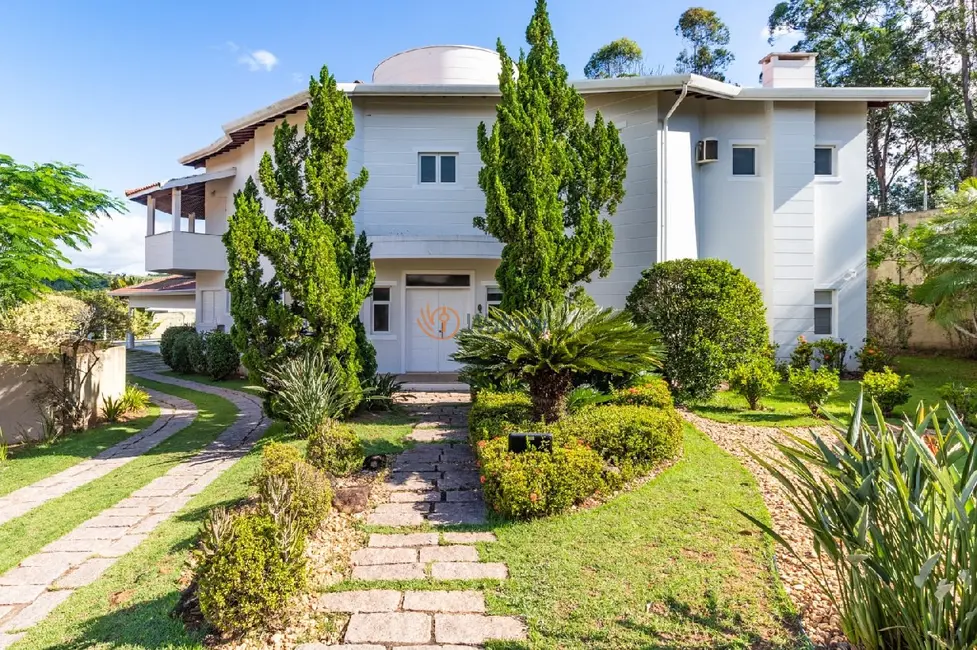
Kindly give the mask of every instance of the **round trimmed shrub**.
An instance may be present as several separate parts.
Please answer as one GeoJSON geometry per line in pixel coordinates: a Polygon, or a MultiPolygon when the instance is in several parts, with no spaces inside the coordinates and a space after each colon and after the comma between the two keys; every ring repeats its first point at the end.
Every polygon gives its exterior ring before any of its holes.
{"type": "Polygon", "coordinates": [[[648,324],[660,334],[665,353],[663,372],[679,402],[706,400],[712,396],[733,367],[764,354],[768,350],[769,334],[762,294],[755,283],[728,262],[714,259],[693,260],[685,259],[658,263],[646,270],[627,298],[627,308],[636,323],[648,324]]]}
{"type": "Polygon", "coordinates": [[[612,404],[643,406],[658,408],[671,408],[675,405],[667,382],[657,377],[651,377],[646,379],[640,384],[616,390],[613,394],[612,404]]]}
{"type": "Polygon", "coordinates": [[[306,459],[312,466],[322,470],[334,476],[348,476],[358,471],[362,468],[365,457],[360,440],[351,428],[328,418],[309,436],[306,452],[306,459]]]}
{"type": "Polygon", "coordinates": [[[909,375],[899,375],[886,366],[881,372],[869,371],[864,374],[862,385],[866,395],[875,400],[886,417],[892,416],[895,408],[907,402],[911,396],[910,390],[912,383],[909,375]]]}
{"type": "Polygon", "coordinates": [[[729,382],[731,390],[744,397],[747,401],[751,410],[758,410],[761,400],[772,392],[776,388],[779,378],[773,359],[767,356],[763,356],[735,367],[731,370],[729,382]]]}
{"type": "Polygon", "coordinates": [[[195,325],[181,325],[179,326],[172,326],[166,329],[161,336],[160,343],[160,354],[165,364],[171,368],[173,368],[172,352],[173,344],[178,336],[185,332],[196,332],[195,325]]]}
{"type": "Polygon", "coordinates": [[[287,491],[287,506],[300,529],[307,534],[317,529],[330,511],[333,493],[328,476],[305,461],[298,449],[285,443],[271,442],[263,449],[261,466],[254,479],[259,491],[259,495],[263,503],[268,504],[274,499],[273,493],[277,485],[285,484],[287,491]]]}
{"type": "Polygon", "coordinates": [[[553,432],[562,441],[582,441],[598,452],[603,459],[620,467],[646,468],[675,457],[680,453],[683,436],[683,426],[682,419],[674,408],[656,408],[633,406],[606,405],[583,410],[562,420],[554,426],[553,432]]]}
{"type": "Polygon", "coordinates": [[[792,395],[806,404],[814,416],[819,416],[819,410],[827,398],[839,389],[840,383],[838,374],[825,366],[821,366],[816,371],[808,367],[802,369],[790,368],[789,373],[788,384],[792,395]]]}
{"type": "Polygon", "coordinates": [[[507,438],[480,441],[476,446],[480,460],[484,497],[489,508],[505,518],[520,519],[561,513],[608,487],[604,477],[604,463],[599,454],[584,445],[558,446],[551,451],[529,451],[521,453],[509,452],[507,438]]]}
{"type": "Polygon", "coordinates": [[[196,348],[200,343],[200,336],[195,330],[179,332],[174,338],[170,351],[171,363],[169,364],[173,371],[182,374],[190,374],[194,372],[193,360],[196,348]]]}
{"type": "Polygon", "coordinates": [[[285,610],[290,598],[300,592],[306,581],[306,566],[302,556],[303,536],[295,538],[282,534],[282,530],[269,516],[261,514],[244,514],[236,517],[231,524],[229,533],[224,536],[203,565],[198,568],[198,594],[201,611],[208,622],[223,633],[239,633],[259,627],[285,610]],[[289,543],[283,544],[282,539],[290,539],[289,543]]]}
{"type": "Polygon", "coordinates": [[[487,440],[502,435],[515,426],[519,426],[532,421],[532,403],[528,395],[522,392],[496,392],[482,389],[478,392],[469,411],[469,435],[472,442],[476,443],[481,440],[487,440]]]}
{"type": "Polygon", "coordinates": [[[194,333],[196,335],[188,335],[186,340],[187,344],[189,363],[193,373],[200,375],[205,375],[207,371],[207,335],[202,335],[194,333]]]}
{"type": "Polygon", "coordinates": [[[206,374],[216,380],[223,380],[235,374],[240,366],[240,356],[229,334],[219,331],[213,331],[206,336],[206,374]]]}

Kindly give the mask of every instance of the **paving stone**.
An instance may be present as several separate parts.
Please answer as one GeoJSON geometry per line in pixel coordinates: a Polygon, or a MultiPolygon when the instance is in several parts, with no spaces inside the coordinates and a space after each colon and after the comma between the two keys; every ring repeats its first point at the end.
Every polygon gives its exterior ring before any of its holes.
{"type": "Polygon", "coordinates": [[[485,612],[484,594],[477,591],[407,591],[404,595],[403,609],[409,611],[450,612],[485,612]]]}
{"type": "Polygon", "coordinates": [[[416,461],[406,461],[397,456],[391,464],[392,471],[408,471],[412,472],[419,471],[438,471],[436,465],[436,460],[416,461]]]}
{"type": "Polygon", "coordinates": [[[485,524],[487,520],[487,514],[484,504],[479,502],[472,503],[441,503],[435,504],[435,511],[428,516],[428,521],[433,524],[448,525],[478,525],[485,524]]]}
{"type": "Polygon", "coordinates": [[[477,472],[455,472],[447,471],[444,478],[438,480],[437,484],[439,489],[446,490],[473,490],[479,488],[481,483],[480,476],[477,472]]]}
{"type": "Polygon", "coordinates": [[[433,546],[420,548],[420,557],[419,561],[424,564],[434,562],[479,562],[479,557],[478,552],[474,547],[468,546],[433,546]]]}
{"type": "Polygon", "coordinates": [[[74,592],[67,591],[48,591],[43,593],[29,605],[7,620],[0,627],[4,632],[15,632],[29,628],[37,624],[49,615],[54,609],[68,598],[74,592]]]}
{"type": "Polygon", "coordinates": [[[122,538],[112,542],[104,549],[99,550],[98,554],[103,557],[120,557],[134,549],[146,539],[147,535],[143,534],[128,534],[122,538]]]}
{"type": "Polygon", "coordinates": [[[395,613],[353,614],[350,619],[344,639],[347,643],[396,643],[400,644],[421,643],[428,643],[431,639],[431,616],[427,614],[406,612],[393,612],[395,613]]]}
{"type": "MultiPolygon", "coordinates": [[[[354,644],[330,645],[322,643],[306,643],[295,646],[295,650],[386,650],[385,646],[370,644],[354,644]]],[[[413,649],[419,646],[412,646],[413,649]]]]}
{"type": "MultiPolygon", "coordinates": [[[[420,645],[402,646],[396,645],[392,646],[392,650],[473,650],[480,646],[468,646],[448,645],[439,644],[435,645],[420,645]]],[[[355,647],[353,646],[342,646],[345,647],[355,647]]],[[[354,646],[358,648],[361,646],[354,646]]]]}
{"type": "Polygon", "coordinates": [[[502,616],[487,616],[476,614],[435,614],[435,621],[436,641],[440,643],[471,644],[481,644],[490,639],[499,640],[522,640],[526,638],[526,626],[519,618],[502,616]]]}
{"type": "Polygon", "coordinates": [[[0,650],[4,650],[12,645],[21,639],[26,635],[26,632],[14,634],[0,633],[0,650]]]}
{"type": "Polygon", "coordinates": [[[433,490],[436,486],[434,479],[425,479],[418,477],[410,477],[412,478],[394,479],[387,479],[384,483],[385,487],[391,491],[412,491],[433,490]]]}
{"type": "Polygon", "coordinates": [[[17,566],[0,576],[0,585],[12,586],[23,585],[48,585],[68,570],[71,566],[66,563],[52,563],[46,565],[24,566],[17,566]]]}
{"type": "Polygon", "coordinates": [[[69,566],[76,566],[82,564],[87,558],[91,557],[91,553],[83,552],[43,552],[27,557],[21,562],[21,566],[44,566],[50,564],[65,564],[69,566]]]}
{"type": "Polygon", "coordinates": [[[431,502],[438,502],[442,500],[442,496],[440,491],[425,491],[421,492],[407,491],[394,491],[389,494],[389,501],[392,503],[431,502]]]}
{"type": "Polygon", "coordinates": [[[75,529],[60,539],[68,541],[77,540],[118,540],[131,530],[126,526],[116,526],[114,527],[96,527],[92,528],[80,527],[75,529]]]}
{"type": "Polygon", "coordinates": [[[8,586],[0,586],[0,605],[14,605],[31,603],[47,590],[45,585],[10,585],[8,586]]]}
{"type": "Polygon", "coordinates": [[[467,439],[469,432],[465,429],[415,429],[407,437],[407,439],[419,442],[463,441],[467,439]]]}
{"type": "Polygon", "coordinates": [[[353,566],[352,577],[355,580],[375,581],[380,580],[406,580],[425,579],[424,565],[417,563],[404,564],[366,565],[353,566]]]}
{"type": "MultiPolygon", "coordinates": [[[[425,520],[422,512],[412,507],[419,504],[407,503],[398,503],[396,504],[384,504],[378,506],[376,510],[368,515],[367,523],[371,525],[388,526],[417,526],[423,524],[425,520]],[[385,506],[396,506],[396,508],[389,508],[385,506]]],[[[426,508],[424,509],[429,509],[429,504],[423,504],[426,508]]]]}
{"type": "Polygon", "coordinates": [[[122,526],[135,526],[145,518],[143,515],[131,514],[115,514],[107,511],[83,523],[81,526],[85,528],[115,527],[122,526]]]}
{"type": "Polygon", "coordinates": [[[474,462],[476,459],[473,452],[471,450],[467,445],[457,445],[457,446],[447,449],[442,452],[440,460],[443,462],[464,463],[474,462]]]}
{"type": "Polygon", "coordinates": [[[171,514],[166,513],[151,515],[145,518],[138,524],[131,528],[130,533],[135,534],[143,534],[151,532],[158,526],[165,521],[170,518],[171,514]]]}
{"type": "Polygon", "coordinates": [[[469,544],[483,542],[497,542],[496,536],[490,532],[444,532],[442,536],[443,541],[448,544],[469,544]]]}
{"type": "Polygon", "coordinates": [[[110,567],[117,561],[115,558],[92,558],[87,561],[56,581],[53,586],[58,589],[74,589],[86,586],[96,580],[110,567]]]}
{"type": "Polygon", "coordinates": [[[351,613],[387,612],[396,611],[400,605],[401,595],[400,591],[386,590],[368,590],[366,591],[353,591],[326,593],[319,596],[319,605],[327,611],[351,613]]]}
{"type": "Polygon", "coordinates": [[[418,562],[418,553],[416,549],[410,548],[367,548],[363,549],[359,549],[353,552],[351,557],[353,565],[368,565],[401,564],[413,563],[418,562]]]}
{"type": "Polygon", "coordinates": [[[373,547],[400,547],[421,546],[438,545],[438,533],[410,533],[408,534],[371,534],[369,538],[368,546],[373,547]]]}
{"type": "Polygon", "coordinates": [[[457,562],[435,562],[431,568],[432,579],[441,580],[497,579],[502,580],[506,579],[508,574],[506,565],[501,563],[457,562]]]}
{"type": "Polygon", "coordinates": [[[453,503],[464,503],[483,502],[483,497],[480,490],[451,490],[445,492],[446,502],[453,503]]]}

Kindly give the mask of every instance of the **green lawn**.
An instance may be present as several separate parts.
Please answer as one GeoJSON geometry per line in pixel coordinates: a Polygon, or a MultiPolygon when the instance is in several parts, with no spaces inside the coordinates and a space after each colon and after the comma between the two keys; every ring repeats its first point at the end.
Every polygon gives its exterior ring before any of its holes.
{"type": "Polygon", "coordinates": [[[213,379],[205,375],[191,374],[181,374],[171,371],[165,371],[158,374],[164,375],[208,385],[242,391],[261,397],[265,396],[263,390],[252,381],[248,379],[232,378],[219,381],[213,379]]]}
{"type": "MultiPolygon", "coordinates": [[[[692,406],[692,410],[702,416],[722,422],[768,426],[817,426],[825,421],[813,418],[806,406],[792,397],[786,384],[781,382],[772,395],[764,399],[762,411],[750,411],[745,399],[734,393],[725,390],[706,403],[692,406]]],[[[953,381],[969,383],[977,381],[977,361],[939,356],[904,356],[897,358],[896,370],[902,374],[909,374],[914,382],[911,399],[907,404],[896,409],[897,418],[901,418],[903,414],[913,415],[920,400],[929,405],[935,405],[940,401],[938,390],[943,384],[953,381]]],[[[859,381],[842,381],[840,390],[829,398],[826,410],[836,416],[848,415],[850,404],[857,400],[860,388],[859,381]]]]}
{"type": "Polygon", "coordinates": [[[411,431],[415,420],[411,418],[405,413],[396,410],[384,412],[366,412],[358,415],[349,422],[363,443],[366,455],[387,455],[399,453],[413,445],[405,438],[411,431]]]}
{"type": "Polygon", "coordinates": [[[151,405],[141,417],[122,423],[105,423],[87,431],[72,435],[52,443],[28,444],[18,448],[12,448],[10,458],[0,466],[0,497],[69,468],[84,460],[91,458],[152,424],[159,415],[158,407],[151,405]]]}
{"type": "Polygon", "coordinates": [[[198,452],[234,422],[238,411],[232,403],[220,397],[143,379],[141,385],[193,401],[198,409],[198,415],[192,424],[161,443],[145,454],[101,478],[91,482],[61,497],[48,502],[22,516],[0,525],[0,574],[15,566],[26,557],[39,551],[42,547],[68,533],[83,522],[116,503],[198,452]]]}

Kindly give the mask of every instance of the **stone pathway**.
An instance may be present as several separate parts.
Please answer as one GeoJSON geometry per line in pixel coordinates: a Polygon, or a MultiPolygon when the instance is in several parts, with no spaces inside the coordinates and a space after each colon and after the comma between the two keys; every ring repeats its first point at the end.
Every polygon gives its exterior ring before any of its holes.
{"type": "MultiPolygon", "coordinates": [[[[145,371],[133,373],[151,380],[218,395],[234,403],[239,411],[238,419],[215,440],[194,457],[170,470],[134,493],[24,560],[20,565],[0,576],[0,650],[9,646],[23,636],[24,631],[44,619],[76,589],[92,583],[121,557],[141,544],[155,528],[171,517],[246,453],[271,423],[263,416],[259,399],[233,390],[210,386],[145,371]]],[[[192,408],[193,404],[174,397],[167,397],[181,410],[192,408]]]]}
{"type": "Polygon", "coordinates": [[[467,411],[468,395],[461,393],[413,393],[414,401],[406,409],[421,420],[407,438],[418,444],[394,459],[385,487],[389,492],[387,503],[380,504],[369,514],[367,522],[372,525],[395,526],[482,524],[486,523],[486,512],[480,489],[480,481],[473,453],[467,441],[467,411]]]}
{"type": "Polygon", "coordinates": [[[0,525],[25,514],[51,500],[60,497],[117,469],[137,458],[187,426],[195,419],[197,411],[194,403],[147,389],[152,402],[160,406],[161,414],[150,426],[95,456],[53,475],[0,497],[0,525]]]}

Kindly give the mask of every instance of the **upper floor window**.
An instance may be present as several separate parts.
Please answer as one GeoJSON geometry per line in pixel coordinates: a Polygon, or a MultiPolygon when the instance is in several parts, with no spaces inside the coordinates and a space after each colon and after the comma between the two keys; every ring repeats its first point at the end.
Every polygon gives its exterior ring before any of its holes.
{"type": "Polygon", "coordinates": [[[734,145],[732,149],[732,172],[734,176],[757,176],[756,160],[757,148],[753,146],[748,146],[734,145]]]}
{"type": "Polygon", "coordinates": [[[817,146],[814,151],[815,157],[815,175],[820,176],[834,176],[834,147],[828,146],[817,146]]]}
{"type": "Polygon", "coordinates": [[[456,183],[457,153],[420,153],[419,158],[419,181],[423,184],[433,184],[456,183]]]}

